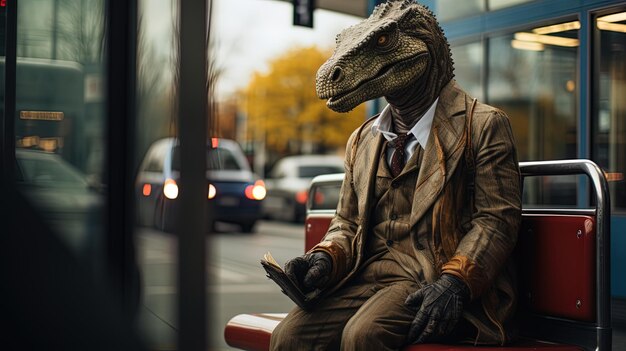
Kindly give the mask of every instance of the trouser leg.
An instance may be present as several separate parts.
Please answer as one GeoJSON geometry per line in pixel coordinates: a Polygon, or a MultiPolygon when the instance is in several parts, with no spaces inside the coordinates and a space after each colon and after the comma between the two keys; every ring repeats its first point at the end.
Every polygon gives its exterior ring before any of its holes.
{"type": "Polygon", "coordinates": [[[408,330],[416,312],[404,306],[404,302],[409,294],[417,290],[419,286],[407,280],[384,285],[370,283],[350,286],[325,299],[312,311],[306,312],[296,306],[276,328],[272,334],[270,350],[396,350],[407,344],[408,330]]]}
{"type": "Polygon", "coordinates": [[[415,311],[408,308],[403,304],[407,296],[419,288],[414,282],[406,281],[400,281],[387,286],[376,292],[371,298],[366,301],[346,325],[343,331],[341,342],[341,349],[346,351],[357,350],[397,350],[406,345],[408,331],[415,316],[415,311]]]}
{"type": "Polygon", "coordinates": [[[274,330],[271,337],[270,350],[304,350],[334,350],[339,348],[343,328],[348,321],[357,311],[375,292],[374,284],[351,284],[319,302],[312,311],[305,311],[296,306],[288,315],[274,330]]]}

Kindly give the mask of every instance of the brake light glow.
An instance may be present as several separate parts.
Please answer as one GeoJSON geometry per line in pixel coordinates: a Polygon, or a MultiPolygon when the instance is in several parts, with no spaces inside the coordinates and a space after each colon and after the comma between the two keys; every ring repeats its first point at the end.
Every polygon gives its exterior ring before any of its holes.
{"type": "Polygon", "coordinates": [[[308,196],[308,191],[304,190],[297,193],[296,192],[295,199],[296,201],[301,204],[305,204],[307,202],[308,196]]]}
{"type": "Polygon", "coordinates": [[[166,198],[171,199],[176,199],[178,195],[178,187],[175,181],[176,180],[170,179],[168,178],[164,183],[163,192],[166,198]]]}
{"type": "Polygon", "coordinates": [[[208,196],[207,196],[209,200],[215,198],[215,197],[217,193],[216,187],[212,184],[209,184],[208,189],[208,196]]]}
{"type": "Polygon", "coordinates": [[[217,138],[211,138],[211,147],[215,149],[216,148],[218,147],[219,143],[219,139],[217,138]]]}
{"type": "Polygon", "coordinates": [[[144,184],[142,190],[142,194],[147,197],[148,196],[150,196],[151,192],[151,184],[144,184]]]}
{"type": "Polygon", "coordinates": [[[247,198],[253,200],[261,200],[265,198],[266,194],[266,190],[264,182],[262,180],[258,180],[252,185],[248,185],[245,189],[244,193],[247,198]]]}
{"type": "Polygon", "coordinates": [[[319,205],[323,203],[325,199],[325,197],[323,193],[319,191],[316,191],[313,197],[313,200],[316,205],[319,205]]]}

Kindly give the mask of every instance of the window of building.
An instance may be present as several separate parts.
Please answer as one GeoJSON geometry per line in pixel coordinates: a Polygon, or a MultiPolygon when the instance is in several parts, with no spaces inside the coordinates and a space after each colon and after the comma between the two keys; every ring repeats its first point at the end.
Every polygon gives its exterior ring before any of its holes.
{"type": "Polygon", "coordinates": [[[622,211],[626,210],[626,181],[624,177],[626,170],[626,102],[624,98],[626,94],[626,11],[612,14],[600,16],[595,21],[596,38],[600,38],[593,51],[598,53],[594,66],[596,88],[594,98],[594,109],[592,119],[592,149],[593,159],[606,173],[609,184],[611,201],[613,208],[622,211]]]}
{"type": "Polygon", "coordinates": [[[488,10],[491,11],[498,10],[530,2],[535,0],[465,0],[461,1],[457,0],[436,0],[437,16],[440,22],[444,22],[452,20],[465,18],[484,13],[488,10]]]}
{"type": "Polygon", "coordinates": [[[489,10],[491,11],[514,6],[530,2],[535,0],[488,0],[489,5],[489,10]]]}
{"type": "Polygon", "coordinates": [[[437,14],[438,20],[442,22],[468,17],[482,13],[486,10],[485,1],[483,0],[465,0],[461,1],[455,0],[437,0],[436,2],[437,14]]]}
{"type": "Polygon", "coordinates": [[[483,46],[482,42],[473,42],[468,44],[456,45],[452,45],[451,48],[455,69],[455,79],[463,88],[467,92],[474,97],[482,101],[484,97],[483,96],[482,84],[481,80],[484,57],[483,50],[483,46]]]}
{"type": "Polygon", "coordinates": [[[106,201],[103,184],[106,144],[105,87],[106,68],[103,49],[106,38],[104,27],[105,19],[104,0],[82,0],[54,1],[24,0],[17,3],[16,81],[15,85],[16,107],[15,123],[16,165],[22,176],[19,187],[54,231],[79,256],[84,257],[95,268],[102,266],[101,258],[106,249],[104,234],[104,212],[106,201]]]}
{"type": "MultiPolygon", "coordinates": [[[[580,25],[576,20],[567,22],[538,27],[492,38],[490,42],[488,54],[489,65],[487,83],[488,102],[506,112],[510,118],[516,142],[519,161],[567,159],[577,157],[578,118],[577,113],[578,89],[577,66],[579,41],[578,32],[580,25]]],[[[547,204],[576,205],[576,177],[570,177],[555,184],[535,180],[524,188],[531,193],[525,197],[531,200],[541,198],[554,200],[542,203],[547,204]],[[539,191],[554,193],[538,196],[539,191]],[[556,195],[562,193],[566,188],[568,196],[556,195]]]]}

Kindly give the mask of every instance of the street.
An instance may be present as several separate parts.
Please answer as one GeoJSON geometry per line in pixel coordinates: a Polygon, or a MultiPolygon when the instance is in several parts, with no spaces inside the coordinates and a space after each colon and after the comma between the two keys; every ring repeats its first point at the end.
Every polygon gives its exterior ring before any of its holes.
{"type": "MultiPolygon", "coordinates": [[[[270,312],[288,312],[294,304],[282,294],[275,284],[267,279],[259,261],[265,252],[270,251],[280,264],[291,258],[304,252],[304,225],[269,221],[260,221],[254,234],[240,233],[239,227],[219,223],[217,228],[218,232],[211,236],[211,241],[207,240],[207,270],[209,279],[208,294],[212,318],[208,324],[212,339],[211,350],[231,350],[223,340],[223,328],[230,318],[241,313],[270,312]]],[[[143,298],[139,319],[139,326],[150,349],[168,350],[175,349],[177,323],[175,313],[176,309],[177,241],[176,236],[145,228],[138,228],[136,236],[137,256],[142,274],[143,298]]]]}

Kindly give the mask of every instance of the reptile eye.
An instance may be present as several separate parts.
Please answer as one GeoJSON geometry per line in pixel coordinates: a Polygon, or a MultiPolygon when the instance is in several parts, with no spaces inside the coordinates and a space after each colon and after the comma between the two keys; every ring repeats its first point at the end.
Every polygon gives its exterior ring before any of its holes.
{"type": "Polygon", "coordinates": [[[386,46],[389,41],[388,35],[386,34],[381,34],[377,39],[377,45],[380,46],[386,46]]]}

